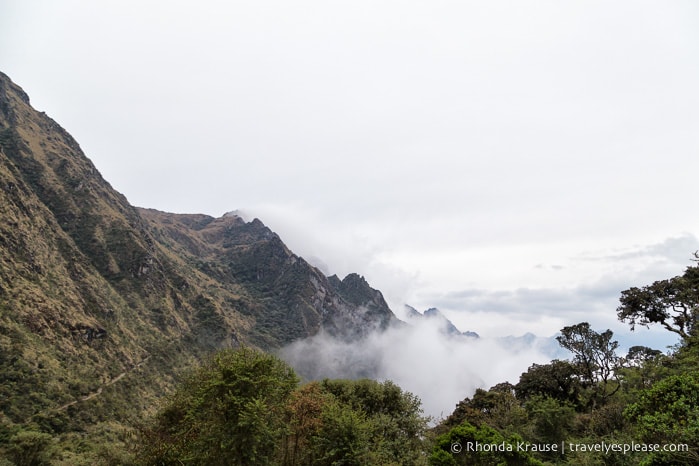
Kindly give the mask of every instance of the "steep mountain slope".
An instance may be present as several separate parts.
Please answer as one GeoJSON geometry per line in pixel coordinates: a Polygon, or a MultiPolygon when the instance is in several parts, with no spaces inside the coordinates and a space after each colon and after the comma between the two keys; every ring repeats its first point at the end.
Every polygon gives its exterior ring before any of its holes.
{"type": "Polygon", "coordinates": [[[329,279],[291,251],[259,220],[247,222],[232,214],[217,218],[201,215],[177,215],[133,207],[104,180],[73,138],[49,117],[31,108],[27,95],[0,72],[0,304],[0,440],[20,424],[55,434],[92,428],[100,422],[130,422],[152,408],[156,399],[169,390],[180,372],[215,349],[243,343],[268,350],[316,333],[323,327],[333,335],[349,339],[397,321],[381,296],[357,275],[329,279]]]}
{"type": "MultiPolygon", "coordinates": [[[[26,95],[3,75],[0,80],[0,206],[3,221],[0,225],[0,333],[2,381],[0,388],[0,409],[12,422],[20,422],[86,394],[129,366],[136,364],[152,352],[163,336],[152,323],[150,312],[165,289],[162,273],[144,274],[146,264],[154,262],[152,242],[145,233],[137,212],[103,180],[72,138],[49,118],[32,110],[26,95]]],[[[66,419],[52,419],[50,423],[66,423],[66,419]]]]}

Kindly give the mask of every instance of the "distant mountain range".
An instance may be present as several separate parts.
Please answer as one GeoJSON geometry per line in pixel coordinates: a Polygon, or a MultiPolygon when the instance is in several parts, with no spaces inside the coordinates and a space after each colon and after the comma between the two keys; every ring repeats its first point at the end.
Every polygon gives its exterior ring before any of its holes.
{"type": "MultiPolygon", "coordinates": [[[[530,332],[520,336],[515,336],[511,335],[503,337],[499,337],[495,339],[503,346],[516,353],[520,351],[527,350],[535,348],[554,359],[564,359],[570,356],[568,352],[561,347],[555,337],[543,337],[535,335],[530,332]]],[[[438,325],[439,331],[447,337],[460,337],[476,339],[480,338],[478,333],[471,331],[462,332],[441,312],[436,308],[430,308],[421,313],[417,310],[409,305],[405,305],[405,311],[406,321],[410,324],[417,325],[435,323],[438,325]]]]}

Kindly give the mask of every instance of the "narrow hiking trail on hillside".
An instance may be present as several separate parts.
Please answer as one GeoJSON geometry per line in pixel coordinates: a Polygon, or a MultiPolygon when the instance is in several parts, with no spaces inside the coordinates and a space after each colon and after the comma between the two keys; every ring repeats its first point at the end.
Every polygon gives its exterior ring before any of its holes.
{"type": "Polygon", "coordinates": [[[76,404],[84,401],[88,401],[102,394],[103,390],[107,387],[112,385],[116,383],[122,379],[131,372],[136,369],[142,366],[151,356],[149,355],[143,359],[139,362],[127,370],[119,374],[115,377],[106,382],[99,387],[95,391],[88,394],[75,400],[65,404],[55,409],[58,411],[63,411],[72,406],[76,404]]]}

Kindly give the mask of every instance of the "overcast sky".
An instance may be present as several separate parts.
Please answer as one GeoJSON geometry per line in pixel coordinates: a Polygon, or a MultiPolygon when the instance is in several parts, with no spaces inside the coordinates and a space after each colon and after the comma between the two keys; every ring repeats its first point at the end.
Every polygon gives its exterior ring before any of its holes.
{"type": "MultiPolygon", "coordinates": [[[[699,162],[699,3],[691,1],[263,1],[1,0],[0,5],[0,68],[29,94],[34,107],[54,118],[77,139],[106,179],[135,205],[175,212],[200,212],[217,216],[236,209],[271,226],[293,250],[331,274],[360,273],[385,294],[396,311],[406,302],[417,308],[439,307],[462,329],[493,336],[530,332],[550,336],[563,326],[588,321],[599,330],[625,331],[628,327],[615,321],[619,291],[683,273],[699,243],[696,191],[699,162]]],[[[667,341],[667,331],[635,334],[644,341],[667,341]]]]}

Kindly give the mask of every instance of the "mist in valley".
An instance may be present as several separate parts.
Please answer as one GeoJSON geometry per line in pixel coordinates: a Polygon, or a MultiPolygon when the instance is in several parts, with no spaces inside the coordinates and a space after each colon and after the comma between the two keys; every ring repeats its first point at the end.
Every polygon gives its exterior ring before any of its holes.
{"type": "Polygon", "coordinates": [[[370,378],[382,381],[390,380],[421,399],[424,412],[435,420],[447,417],[458,402],[472,395],[477,388],[488,388],[505,380],[516,384],[520,375],[533,363],[545,363],[558,356],[551,346],[551,338],[537,338],[530,334],[519,338],[481,338],[445,333],[444,321],[437,319],[419,319],[408,324],[391,327],[384,331],[375,330],[358,341],[347,341],[322,332],[312,337],[294,342],[281,350],[280,356],[290,364],[304,380],[317,380],[325,378],[370,378]]]}

